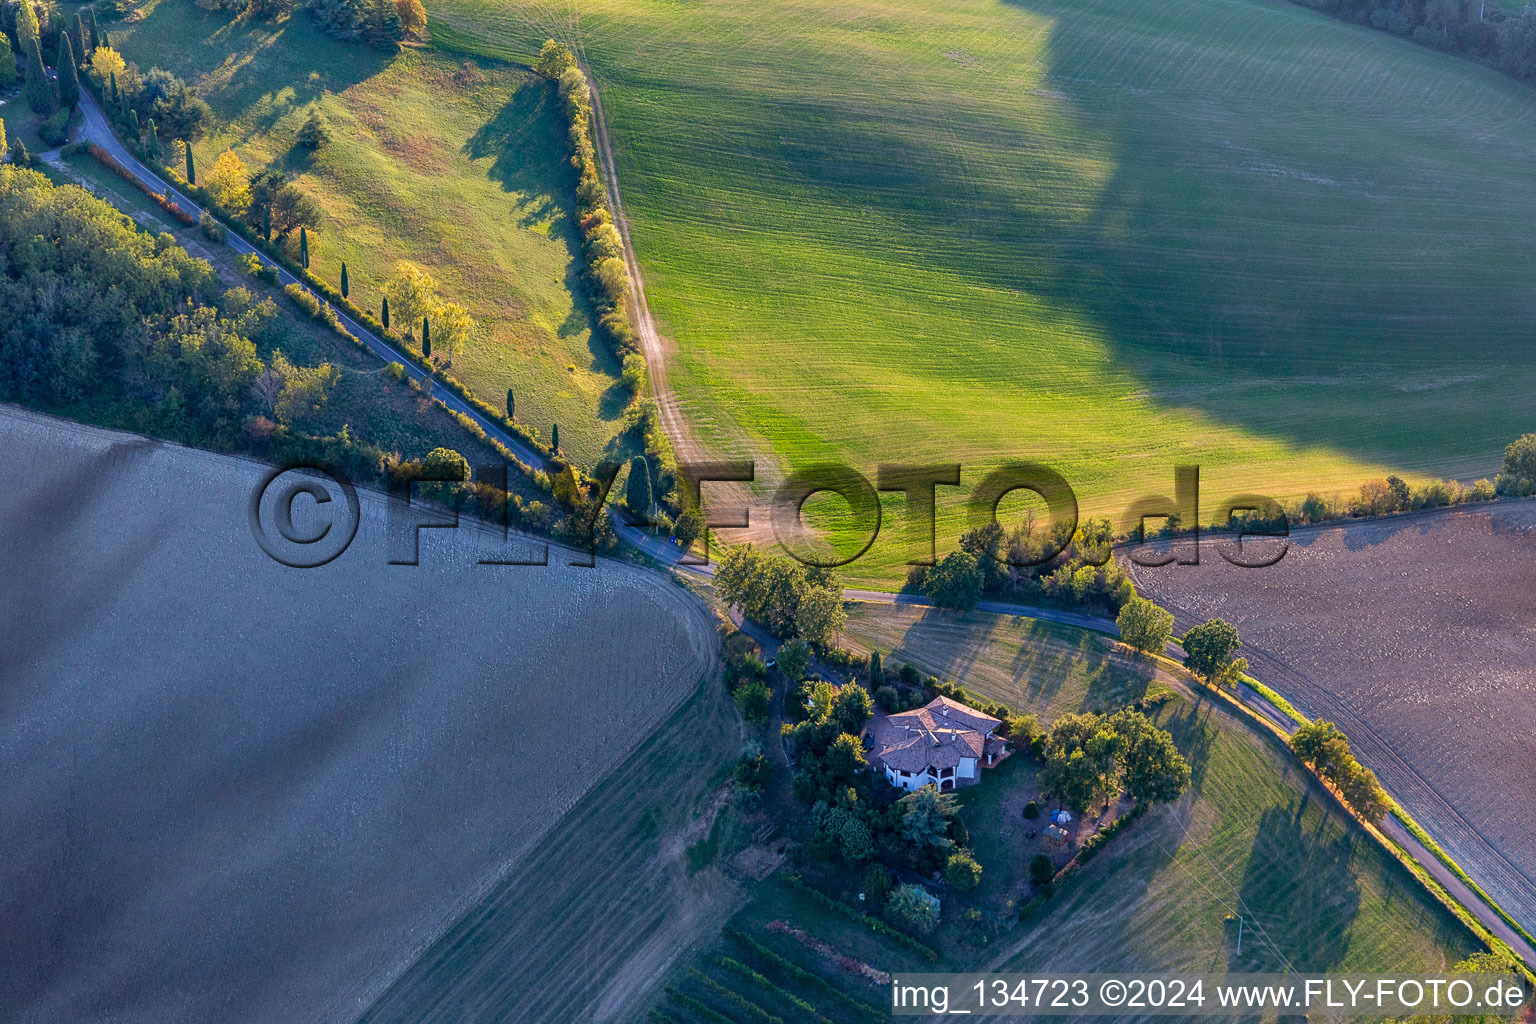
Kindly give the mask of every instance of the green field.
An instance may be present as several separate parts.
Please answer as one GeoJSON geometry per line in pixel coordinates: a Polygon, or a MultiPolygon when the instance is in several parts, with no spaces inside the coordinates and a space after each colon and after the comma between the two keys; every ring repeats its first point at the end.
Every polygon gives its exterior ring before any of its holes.
{"type": "MultiPolygon", "coordinates": [[[[1068,965],[1093,963],[1101,969],[1181,969],[1221,971],[1442,970],[1479,947],[1472,935],[1348,817],[1275,741],[1255,733],[1212,702],[1185,698],[1160,707],[1153,717],[1172,734],[1194,769],[1193,792],[1171,808],[1158,809],[1114,842],[1047,905],[1041,921],[1007,940],[994,955],[998,967],[1014,970],[1080,969],[1068,965]],[[1236,914],[1245,919],[1242,955],[1236,953],[1236,914]],[[1093,920],[1094,926],[1062,930],[1051,922],[1093,920]]],[[[986,842],[972,826],[977,852],[985,864],[986,842]]]]}
{"type": "MultiPolygon", "coordinates": [[[[1044,459],[1072,480],[1086,507],[1118,515],[1135,495],[1169,492],[1174,462],[1202,464],[1207,508],[1242,490],[1283,496],[1352,486],[1371,473],[1486,475],[1506,442],[1531,426],[1527,323],[1536,307],[1536,256],[1523,223],[1536,186],[1536,91],[1486,68],[1272,0],[988,0],[823,4],[587,0],[575,5],[449,0],[432,11],[443,32],[528,55],[547,34],[571,40],[594,66],[617,149],[618,174],[653,309],[680,350],[671,378],[696,428],[717,447],[796,467],[826,457],[847,459],[869,474],[880,461],[947,460],[979,468],[1018,456],[1044,459]]],[[[898,555],[878,547],[853,575],[889,580],[898,555]]]]}
{"type": "Polygon", "coordinates": [[[140,67],[162,66],[193,82],[214,110],[216,125],[194,148],[198,166],[206,171],[223,150],[233,148],[255,171],[272,163],[287,171],[324,211],[323,225],[311,235],[312,271],[335,286],[342,260],[347,263],[353,301],[377,312],[381,285],[400,258],[419,262],[438,278],[446,298],[463,303],[480,326],[451,372],[484,400],[500,409],[509,387],[517,394],[518,417],[543,438],[559,422],[562,447],[579,461],[592,462],[613,435],[627,395],[616,383],[617,364],[609,350],[593,339],[579,281],[579,241],[569,214],[574,202],[565,127],[551,84],[524,69],[482,58],[472,61],[434,49],[408,48],[395,58],[326,37],[302,14],[274,26],[202,11],[189,0],[157,0],[139,21],[108,25],[111,42],[140,67]],[[316,107],[328,122],[333,140],[312,157],[292,147],[298,126],[316,107]]]}

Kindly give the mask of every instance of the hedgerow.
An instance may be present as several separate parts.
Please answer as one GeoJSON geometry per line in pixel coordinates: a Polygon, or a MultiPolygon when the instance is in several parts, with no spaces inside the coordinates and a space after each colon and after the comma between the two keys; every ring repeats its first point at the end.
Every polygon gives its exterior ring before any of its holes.
{"type": "Polygon", "coordinates": [[[786,871],[782,875],[788,883],[822,906],[835,911],[850,920],[868,927],[873,932],[888,938],[931,961],[938,960],[938,954],[932,947],[876,918],[864,915],[855,908],[806,883],[798,874],[786,871]]]}
{"type": "Polygon", "coordinates": [[[156,192],[143,182],[131,171],[98,145],[89,144],[86,149],[93,157],[126,182],[136,187],[179,221],[186,226],[197,226],[197,218],[161,193],[156,192]]]}
{"type": "Polygon", "coordinates": [[[601,332],[621,356],[639,351],[636,336],[624,307],[630,282],[623,256],[623,242],[609,207],[593,139],[593,110],[590,84],[570,49],[552,39],[546,42],[534,69],[555,82],[568,122],[568,133],[572,148],[571,162],[577,177],[578,225],[582,235],[586,269],[585,280],[596,311],[601,332]]]}
{"type": "Polygon", "coordinates": [[[832,1024],[828,1019],[816,1012],[813,1005],[779,986],[765,976],[746,965],[729,957],[721,957],[716,961],[726,969],[742,975],[804,1012],[812,1015],[824,1024],[832,1024]]]}

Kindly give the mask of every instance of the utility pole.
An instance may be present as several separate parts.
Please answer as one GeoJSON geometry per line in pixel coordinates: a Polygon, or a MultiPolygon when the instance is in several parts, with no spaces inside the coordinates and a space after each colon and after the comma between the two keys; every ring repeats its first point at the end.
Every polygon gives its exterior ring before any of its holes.
{"type": "Polygon", "coordinates": [[[1237,948],[1236,952],[1239,957],[1241,953],[1243,931],[1243,919],[1239,914],[1239,934],[1237,942],[1237,948]]]}

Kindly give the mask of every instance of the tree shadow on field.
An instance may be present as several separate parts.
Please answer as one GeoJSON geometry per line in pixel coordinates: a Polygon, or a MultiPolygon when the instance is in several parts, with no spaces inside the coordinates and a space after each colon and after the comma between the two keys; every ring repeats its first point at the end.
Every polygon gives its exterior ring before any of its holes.
{"type": "MultiPolygon", "coordinates": [[[[767,95],[711,80],[710,108],[737,112],[736,123],[712,125],[710,156],[753,161],[759,177],[856,222],[887,221],[921,242],[922,259],[971,284],[1043,297],[1088,325],[1135,384],[1147,409],[1194,413],[1285,445],[1413,468],[1481,448],[1522,411],[1489,402],[1453,429],[1438,431],[1451,390],[1395,388],[1399,381],[1462,379],[1517,364],[1530,318],[1529,288],[1505,264],[1530,266],[1513,227],[1486,244],[1506,261],[1462,244],[1450,255],[1428,244],[1414,198],[1426,194],[1433,214],[1450,216],[1457,180],[1426,182],[1393,147],[1401,142],[1338,84],[1374,56],[1350,48],[1394,45],[1310,12],[1242,3],[1227,24],[1215,24],[1202,2],[1004,0],[1017,13],[1020,39],[1047,27],[1046,42],[1018,68],[1039,64],[1047,72],[1026,100],[1039,118],[1022,119],[1011,104],[970,102],[965,90],[997,89],[978,67],[975,78],[910,79],[917,99],[884,108],[863,92],[832,88],[767,95]],[[958,100],[907,118],[924,88],[952,88],[958,100]],[[1291,79],[1335,43],[1339,54],[1306,84],[1291,79]],[[1271,30],[1278,52],[1255,55],[1241,41],[1271,30]],[[1492,331],[1474,348],[1464,344],[1470,324],[1492,331]]],[[[839,217],[785,228],[834,248],[856,246],[839,217]]],[[[1429,146],[1455,141],[1450,127],[1429,146]]],[[[686,81],[675,102],[688,103],[686,81]]]]}
{"type": "Polygon", "coordinates": [[[395,58],[361,44],[341,43],[325,35],[308,15],[291,16],[278,23],[240,21],[223,12],[204,11],[188,0],[163,0],[151,7],[145,17],[131,26],[133,34],[125,48],[146,72],[151,65],[164,67],[197,86],[198,94],[212,106],[220,118],[238,122],[252,134],[267,132],[293,109],[307,106],[328,92],[339,94],[378,74],[395,58]],[[145,47],[151,48],[155,58],[147,62],[135,56],[145,47]],[[138,43],[140,35],[155,42],[138,43]]]}
{"type": "Polygon", "coordinates": [[[581,251],[566,212],[575,209],[573,173],[565,156],[568,145],[553,86],[542,78],[532,77],[523,80],[503,107],[465,143],[464,152],[473,159],[491,159],[487,175],[509,193],[519,196],[518,226],[525,229],[547,221],[555,233],[570,246],[574,259],[581,251]],[[552,189],[558,189],[558,196],[551,194],[552,189]]]}
{"type": "Polygon", "coordinates": [[[1366,841],[1356,829],[1341,826],[1324,805],[1312,803],[1313,794],[1305,791],[1296,802],[1267,808],[1261,814],[1239,889],[1244,920],[1242,955],[1237,954],[1234,931],[1227,968],[1234,972],[1290,971],[1326,972],[1337,968],[1347,956],[1351,929],[1360,911],[1361,894],[1352,866],[1359,844],[1366,841]]]}
{"type": "Polygon", "coordinates": [[[1158,726],[1168,731],[1176,747],[1191,767],[1191,793],[1199,796],[1208,771],[1218,726],[1212,719],[1212,708],[1200,690],[1196,689],[1194,700],[1183,699],[1171,700],[1151,715],[1158,726]]]}

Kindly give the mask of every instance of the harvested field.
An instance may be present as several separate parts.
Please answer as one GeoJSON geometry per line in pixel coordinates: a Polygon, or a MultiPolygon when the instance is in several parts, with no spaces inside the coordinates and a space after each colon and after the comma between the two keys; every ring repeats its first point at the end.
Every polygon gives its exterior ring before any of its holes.
{"type": "MultiPolygon", "coordinates": [[[[478,529],[422,531],[419,566],[388,565],[383,497],[360,493],[361,522],[351,549],[321,569],[293,570],[268,559],[253,540],[246,509],[264,466],[0,407],[0,461],[8,481],[0,529],[7,570],[0,596],[7,631],[0,703],[0,1021],[352,1021],[465,911],[525,863],[562,815],[652,733],[712,669],[714,626],[697,601],[659,576],[614,562],[580,570],[557,548],[544,568],[476,565],[498,537],[478,529]]],[[[539,937],[547,955],[569,954],[584,936],[552,926],[539,937]]],[[[301,498],[293,525],[311,530],[316,506],[301,498]]]]}
{"type": "Polygon", "coordinates": [[[1139,584],[1178,615],[1178,628],[1218,615],[1238,625],[1255,675],[1288,697],[1305,714],[1337,722],[1358,752],[1411,814],[1528,930],[1536,927],[1536,837],[1529,814],[1536,788],[1536,592],[1531,585],[1531,567],[1536,564],[1536,504],[1524,502],[1296,532],[1288,554],[1271,569],[1245,570],[1230,566],[1207,544],[1199,566],[1136,570],[1139,584]]]}
{"type": "Polygon", "coordinates": [[[585,797],[514,871],[424,953],[361,1018],[362,1024],[420,1024],[491,1020],[536,1024],[633,1019],[625,1014],[649,995],[674,957],[719,928],[744,899],[739,887],[714,863],[690,870],[687,839],[707,827],[730,787],[730,773],[741,746],[740,716],[724,687],[712,677],[637,751],[585,797]],[[569,936],[574,942],[551,942],[551,936],[569,936]]]}

